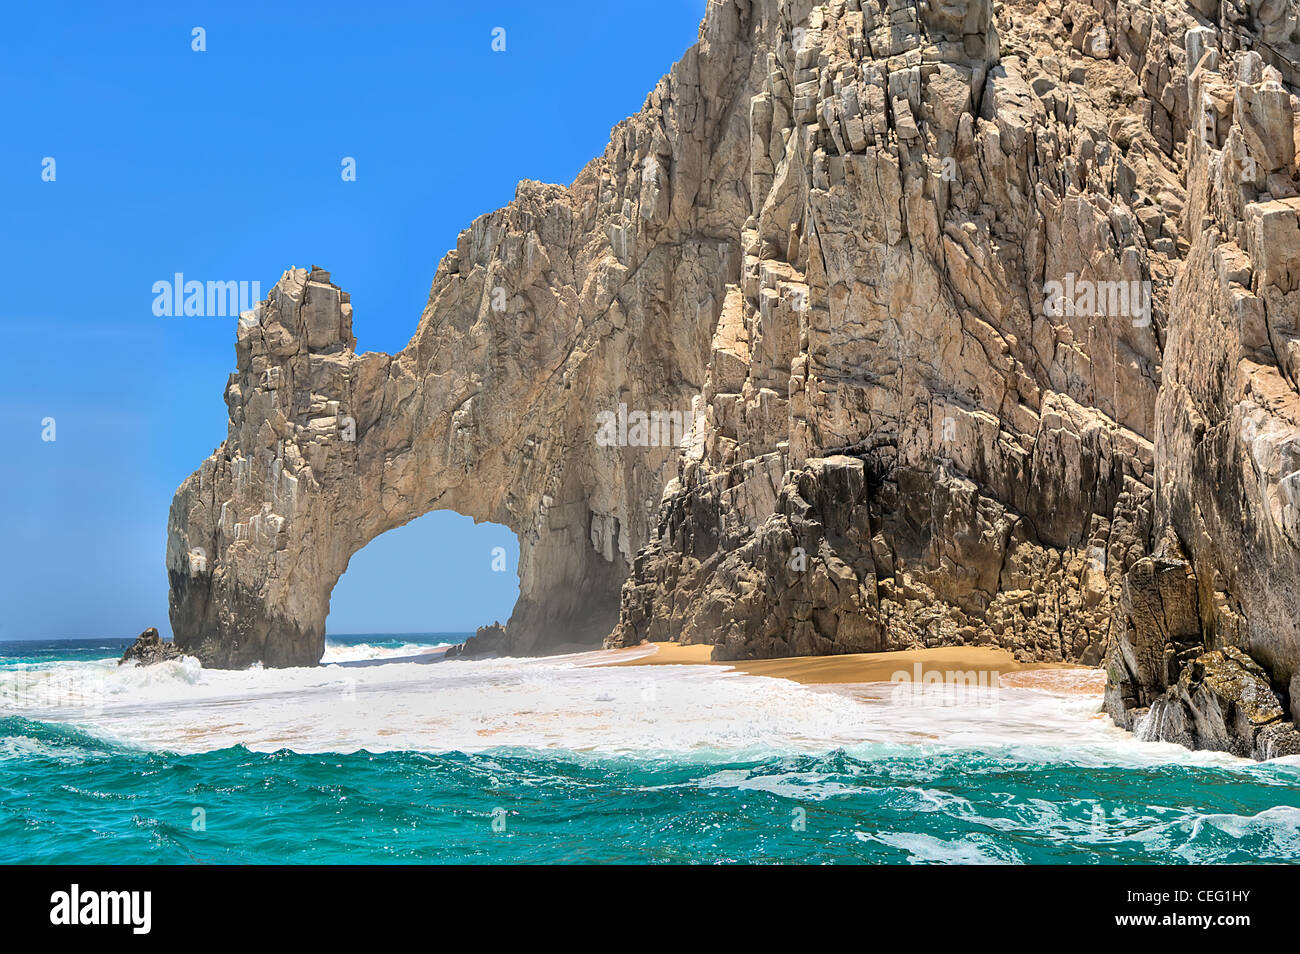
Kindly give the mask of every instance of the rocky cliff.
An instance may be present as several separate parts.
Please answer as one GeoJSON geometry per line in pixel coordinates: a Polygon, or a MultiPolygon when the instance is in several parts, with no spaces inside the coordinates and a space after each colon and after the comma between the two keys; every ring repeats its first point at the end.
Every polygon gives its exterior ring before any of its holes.
{"type": "Polygon", "coordinates": [[[1269,65],[1258,51],[1232,53],[1218,42],[1225,35],[1201,26],[1185,34],[1188,97],[1194,119],[1184,168],[1187,198],[1181,225],[1190,242],[1173,290],[1162,383],[1156,406],[1156,504],[1153,553],[1133,566],[1125,580],[1111,644],[1107,706],[1116,721],[1145,735],[1263,758],[1300,752],[1294,721],[1300,713],[1300,340],[1300,184],[1296,177],[1300,102],[1285,81],[1288,62],[1269,65]]]}
{"type": "Polygon", "coordinates": [[[977,643],[1004,646],[1021,658],[1107,663],[1107,706],[1118,721],[1150,736],[1268,756],[1297,742],[1290,680],[1300,677],[1300,181],[1296,174],[1300,10],[1281,0],[1030,2],[732,0],[710,4],[698,41],[569,188],[524,182],[510,206],[475,221],[441,263],[413,341],[398,355],[355,354],[348,297],[321,270],[292,270],[240,325],[227,440],[179,490],[172,511],[167,555],[176,643],[216,665],[315,663],[320,656],[330,590],[354,552],[379,533],[439,507],[508,525],[521,539],[521,599],[507,625],[467,648],[521,653],[666,638],[714,644],[717,659],[977,643]]]}

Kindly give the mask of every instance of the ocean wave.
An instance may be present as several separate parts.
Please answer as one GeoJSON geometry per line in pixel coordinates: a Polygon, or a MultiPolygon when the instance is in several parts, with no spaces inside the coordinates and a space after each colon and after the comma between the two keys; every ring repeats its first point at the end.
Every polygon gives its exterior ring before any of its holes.
{"type": "Polygon", "coordinates": [[[366,642],[354,643],[335,643],[327,639],[321,662],[327,664],[383,659],[387,660],[421,656],[445,650],[454,644],[445,642],[428,643],[420,642],[404,642],[397,644],[379,644],[366,642]]]}
{"type": "Polygon", "coordinates": [[[759,758],[561,750],[554,748],[504,748],[485,753],[359,752],[351,754],[253,751],[243,746],[183,754],[114,745],[76,727],[0,717],[0,862],[164,862],[511,861],[753,861],[917,863],[1005,863],[1074,861],[1225,862],[1294,860],[1300,823],[1297,790],[1267,765],[1244,769],[1168,762],[1100,771],[1062,761],[1027,766],[1022,755],[896,744],[759,758]],[[192,827],[201,814],[208,827],[192,827]]]}
{"type": "Polygon", "coordinates": [[[55,722],[46,722],[15,716],[0,716],[0,761],[13,760],[31,763],[43,761],[60,764],[78,763],[88,759],[113,757],[122,751],[119,747],[92,733],[72,725],[55,722]]]}

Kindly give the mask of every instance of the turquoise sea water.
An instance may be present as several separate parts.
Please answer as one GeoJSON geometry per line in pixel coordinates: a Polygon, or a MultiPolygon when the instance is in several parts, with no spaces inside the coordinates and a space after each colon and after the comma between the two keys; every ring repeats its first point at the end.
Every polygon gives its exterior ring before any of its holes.
{"type": "MultiPolygon", "coordinates": [[[[730,751],[713,744],[677,752],[608,752],[559,747],[538,728],[544,747],[511,745],[476,751],[254,751],[240,744],[178,752],[144,739],[151,724],[137,714],[98,718],[110,731],[0,712],[0,863],[627,862],[1287,862],[1300,849],[1300,767],[1293,764],[1197,761],[1160,748],[1146,765],[1133,751],[1033,742],[1000,741],[987,748],[887,741],[816,751],[774,752],[771,738],[730,751]]],[[[0,671],[84,665],[104,657],[107,642],[76,647],[0,645],[0,671]]],[[[514,667],[497,692],[518,694],[534,673],[539,684],[569,686],[549,669],[514,667]]],[[[438,663],[444,679],[480,678],[466,663],[438,663]]],[[[203,730],[230,702],[181,716],[203,730]]],[[[412,637],[371,637],[362,644],[395,653],[412,637]]],[[[771,679],[716,683],[766,693],[771,679]]],[[[546,726],[545,714],[526,706],[512,717],[546,726]]],[[[404,691],[385,673],[381,691],[391,698],[404,691]]],[[[311,691],[295,682],[289,693],[309,701],[311,691]]],[[[472,725],[496,725],[484,710],[472,725]]],[[[188,698],[168,687],[166,699],[188,698]]],[[[618,698],[617,683],[601,691],[618,698]]]]}

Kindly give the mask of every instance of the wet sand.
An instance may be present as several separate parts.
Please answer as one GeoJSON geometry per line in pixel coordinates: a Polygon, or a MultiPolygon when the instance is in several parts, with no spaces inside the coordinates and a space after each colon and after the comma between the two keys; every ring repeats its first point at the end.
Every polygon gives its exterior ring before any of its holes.
{"type": "Polygon", "coordinates": [[[901,672],[910,680],[923,679],[927,673],[970,672],[1004,675],[1045,670],[1086,670],[1090,668],[1066,663],[1019,663],[1007,650],[991,647],[967,646],[828,656],[806,656],[772,659],[711,661],[712,645],[681,645],[673,643],[652,643],[615,651],[627,657],[602,664],[617,666],[686,665],[719,665],[752,675],[788,679],[805,685],[888,682],[901,672]]]}

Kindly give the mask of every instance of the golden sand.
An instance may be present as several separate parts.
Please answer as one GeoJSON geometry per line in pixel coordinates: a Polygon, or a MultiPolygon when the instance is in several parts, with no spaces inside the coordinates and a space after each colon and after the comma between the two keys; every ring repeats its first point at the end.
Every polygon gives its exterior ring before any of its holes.
{"type": "MultiPolygon", "coordinates": [[[[1019,663],[1007,650],[991,647],[965,646],[826,656],[804,656],[772,659],[712,661],[712,645],[681,645],[673,643],[652,643],[615,652],[629,657],[602,664],[621,666],[678,665],[721,665],[752,675],[787,679],[804,684],[825,684],[887,682],[899,671],[923,678],[927,672],[976,671],[1003,675],[1044,670],[1079,670],[1089,668],[1065,663],[1019,663]]],[[[1025,680],[1020,684],[1027,684],[1038,680],[1025,680]]]]}

